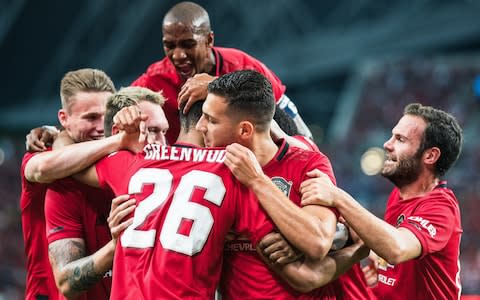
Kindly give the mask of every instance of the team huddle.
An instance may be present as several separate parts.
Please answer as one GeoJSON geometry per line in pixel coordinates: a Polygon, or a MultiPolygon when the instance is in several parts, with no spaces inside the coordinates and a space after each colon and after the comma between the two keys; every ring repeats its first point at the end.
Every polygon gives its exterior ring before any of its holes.
{"type": "Polygon", "coordinates": [[[62,130],[35,128],[27,139],[28,150],[22,162],[22,221],[27,259],[26,299],[255,299],[457,299],[462,291],[459,279],[459,248],[462,229],[458,204],[454,194],[441,178],[459,158],[462,142],[462,131],[454,117],[443,111],[416,103],[408,105],[384,146],[386,157],[382,172],[395,186],[388,200],[384,221],[374,216],[347,193],[338,187],[330,161],[312,142],[310,133],[278,77],[258,60],[236,49],[214,47],[208,14],[203,8],[193,2],[181,2],[170,9],[163,21],[164,59],[151,65],[131,86],[117,91],[108,75],[98,69],[82,69],[66,73],[60,85],[62,105],[58,115],[62,130]],[[348,239],[339,233],[339,224],[346,224],[348,239]],[[362,269],[361,259],[372,262],[362,269]]]}

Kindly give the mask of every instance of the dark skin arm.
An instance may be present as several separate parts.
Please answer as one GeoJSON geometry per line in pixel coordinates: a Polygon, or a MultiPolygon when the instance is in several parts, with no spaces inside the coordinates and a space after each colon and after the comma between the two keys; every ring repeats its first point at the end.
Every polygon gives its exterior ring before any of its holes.
{"type": "Polygon", "coordinates": [[[285,239],[279,234],[269,234],[262,239],[257,248],[257,252],[267,265],[279,275],[292,287],[299,292],[306,293],[325,285],[334,280],[349,269],[356,263],[368,255],[369,249],[365,246],[361,240],[357,239],[354,244],[334,252],[329,252],[327,256],[322,259],[312,259],[306,256],[293,262],[289,263],[290,259],[287,257],[292,253],[296,253],[296,249],[287,249],[291,247],[285,239]]]}
{"type": "Polygon", "coordinates": [[[53,126],[43,126],[41,127],[33,128],[26,136],[26,141],[25,143],[27,152],[39,152],[46,151],[47,147],[51,146],[57,137],[59,131],[53,126]]]}

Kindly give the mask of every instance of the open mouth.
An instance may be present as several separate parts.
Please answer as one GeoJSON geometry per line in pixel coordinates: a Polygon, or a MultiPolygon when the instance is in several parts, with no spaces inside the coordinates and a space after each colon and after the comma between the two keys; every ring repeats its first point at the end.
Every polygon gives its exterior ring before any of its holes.
{"type": "Polygon", "coordinates": [[[176,66],[177,71],[180,75],[181,77],[185,78],[189,78],[193,76],[194,70],[193,66],[192,66],[189,64],[182,64],[184,65],[180,65],[176,66]]]}

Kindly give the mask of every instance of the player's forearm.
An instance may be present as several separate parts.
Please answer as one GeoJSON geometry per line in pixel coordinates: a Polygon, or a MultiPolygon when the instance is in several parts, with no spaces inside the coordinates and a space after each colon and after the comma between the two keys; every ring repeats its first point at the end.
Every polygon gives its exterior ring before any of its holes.
{"type": "Polygon", "coordinates": [[[112,269],[114,253],[114,244],[111,240],[110,242],[90,256],[82,257],[70,262],[66,264],[57,272],[58,276],[57,285],[64,296],[70,299],[76,297],[90,288],[103,278],[108,271],[112,269]]]}
{"type": "Polygon", "coordinates": [[[377,217],[362,206],[346,192],[339,189],[336,194],[335,205],[339,212],[358,235],[364,242],[366,246],[375,252],[390,263],[395,264],[406,260],[409,255],[407,250],[409,246],[398,229],[377,217]]]}
{"type": "Polygon", "coordinates": [[[311,214],[296,205],[279,189],[274,184],[267,176],[263,177],[255,181],[251,188],[257,197],[260,203],[282,234],[289,242],[306,255],[313,258],[321,258],[325,256],[331,246],[333,234],[329,237],[329,233],[325,231],[326,227],[317,216],[311,214]]]}
{"type": "Polygon", "coordinates": [[[115,151],[119,150],[120,146],[120,141],[119,136],[115,135],[105,139],[75,144],[66,146],[60,149],[39,153],[30,159],[25,168],[25,175],[27,179],[32,182],[38,182],[49,183],[61,178],[67,177],[80,171],[91,165],[101,158],[115,151]]]}
{"type": "Polygon", "coordinates": [[[356,263],[368,255],[368,248],[362,243],[356,243],[337,251],[329,253],[326,257],[320,260],[313,260],[306,257],[303,261],[299,261],[283,266],[278,266],[272,267],[290,286],[300,292],[305,293],[309,292],[314,289],[321,287],[336,279],[348,270],[356,263]]]}
{"type": "Polygon", "coordinates": [[[323,279],[328,279],[327,283],[338,278],[341,275],[351,268],[353,265],[357,263],[364,258],[368,256],[370,249],[362,242],[358,242],[351,245],[336,251],[332,252],[328,254],[327,258],[334,261],[335,268],[334,271],[336,272],[325,274],[329,277],[323,279]]]}

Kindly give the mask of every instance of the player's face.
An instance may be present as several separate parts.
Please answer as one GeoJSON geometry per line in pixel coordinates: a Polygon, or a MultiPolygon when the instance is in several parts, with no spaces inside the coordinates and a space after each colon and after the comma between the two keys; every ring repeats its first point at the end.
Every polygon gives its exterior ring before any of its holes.
{"type": "Polygon", "coordinates": [[[204,138],[205,147],[223,147],[235,142],[238,129],[238,123],[229,116],[227,112],[227,103],[223,97],[212,94],[209,93],[202,107],[202,116],[197,124],[196,129],[202,133],[204,138]]]}
{"type": "Polygon", "coordinates": [[[211,56],[211,48],[213,45],[213,32],[209,35],[194,34],[190,26],[187,26],[182,23],[169,23],[163,25],[163,45],[165,54],[173,64],[177,72],[182,79],[185,80],[199,73],[208,73],[211,71],[213,64],[213,60],[211,56]]]}
{"type": "Polygon", "coordinates": [[[157,104],[147,101],[140,101],[139,106],[142,113],[148,115],[148,120],[146,121],[146,125],[148,132],[148,143],[158,143],[162,145],[166,145],[166,140],[165,135],[169,127],[169,125],[163,110],[161,106],[157,104]]]}
{"type": "Polygon", "coordinates": [[[109,92],[79,92],[72,96],[70,111],[68,112],[64,110],[64,117],[59,119],[62,125],[67,131],[72,139],[76,142],[82,142],[92,140],[102,139],[104,136],[104,119],[106,102],[111,93],[109,92]]]}
{"type": "Polygon", "coordinates": [[[389,140],[385,142],[384,147],[386,151],[386,159],[382,171],[382,175],[390,180],[399,187],[403,185],[411,183],[417,179],[422,168],[422,153],[418,152],[426,126],[425,122],[421,117],[409,115],[405,115],[400,120],[396,126],[392,129],[392,136],[389,140]]]}

